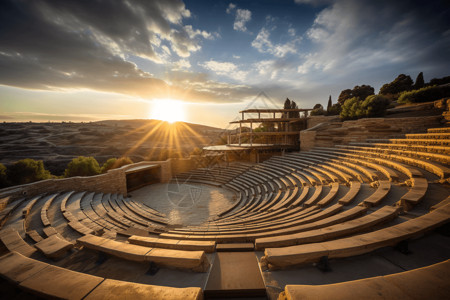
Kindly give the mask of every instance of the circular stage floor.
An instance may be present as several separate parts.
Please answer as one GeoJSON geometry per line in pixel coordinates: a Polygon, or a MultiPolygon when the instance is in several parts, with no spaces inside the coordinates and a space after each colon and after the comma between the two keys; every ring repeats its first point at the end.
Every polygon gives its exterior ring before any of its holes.
{"type": "Polygon", "coordinates": [[[220,213],[231,207],[236,200],[235,193],[227,189],[202,184],[190,183],[160,183],[147,186],[129,193],[134,200],[141,202],[154,209],[166,215],[171,225],[200,225],[204,223],[208,220],[216,217],[220,213]]]}

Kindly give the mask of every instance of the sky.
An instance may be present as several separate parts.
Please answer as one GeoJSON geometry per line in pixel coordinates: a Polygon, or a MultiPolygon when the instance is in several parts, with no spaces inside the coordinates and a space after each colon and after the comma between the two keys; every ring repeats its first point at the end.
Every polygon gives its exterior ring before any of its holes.
{"type": "Polygon", "coordinates": [[[312,108],[317,102],[326,105],[330,94],[335,102],[341,90],[364,84],[374,86],[376,93],[382,85],[393,80],[401,73],[409,75],[414,80],[419,72],[424,72],[425,81],[450,75],[450,5],[449,1],[297,0],[244,0],[240,1],[172,0],[64,0],[1,0],[0,5],[0,121],[91,121],[107,119],[141,119],[155,116],[155,104],[167,100],[179,100],[184,109],[184,121],[225,128],[245,107],[260,107],[265,104],[253,101],[261,91],[271,98],[270,105],[282,107],[286,98],[296,101],[300,108],[312,108]]]}

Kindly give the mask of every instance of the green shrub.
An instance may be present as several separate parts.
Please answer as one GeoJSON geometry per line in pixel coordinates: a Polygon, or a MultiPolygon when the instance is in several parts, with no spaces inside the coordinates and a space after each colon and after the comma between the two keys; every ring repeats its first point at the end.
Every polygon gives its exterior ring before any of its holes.
{"type": "Polygon", "coordinates": [[[399,96],[398,101],[400,103],[412,103],[427,102],[437,100],[446,97],[450,96],[450,85],[445,85],[443,86],[433,86],[425,87],[420,89],[407,92],[404,92],[399,96]]]}
{"type": "Polygon", "coordinates": [[[390,103],[389,99],[381,95],[373,95],[369,96],[363,101],[361,105],[363,116],[361,117],[381,117],[385,115],[386,111],[386,110],[390,104],[390,103]]]}
{"type": "Polygon", "coordinates": [[[42,160],[37,161],[32,159],[23,159],[16,162],[7,169],[7,177],[10,182],[14,185],[25,184],[31,183],[37,181],[51,178],[51,175],[49,171],[45,169],[44,165],[42,160]]]}
{"type": "Polygon", "coordinates": [[[68,165],[64,173],[64,177],[85,176],[89,176],[96,175],[100,173],[100,169],[99,165],[97,161],[94,157],[89,157],[79,156],[81,157],[74,158],[68,165]]]}
{"type": "Polygon", "coordinates": [[[404,74],[400,74],[395,80],[389,83],[383,85],[380,89],[379,94],[384,95],[396,95],[404,91],[408,91],[412,89],[413,87],[413,82],[410,76],[404,74]]]}
{"type": "Polygon", "coordinates": [[[341,119],[346,120],[351,120],[359,118],[362,115],[361,110],[361,105],[362,101],[357,97],[352,97],[354,98],[347,99],[342,106],[342,109],[340,115],[341,119]]]}
{"type": "Polygon", "coordinates": [[[340,114],[341,119],[346,120],[350,120],[362,118],[367,117],[381,117],[385,115],[386,110],[390,104],[390,100],[381,95],[369,95],[364,101],[360,101],[358,97],[354,97],[345,101],[340,114]]]}
{"type": "Polygon", "coordinates": [[[319,108],[318,108],[311,110],[310,115],[313,116],[321,115],[325,115],[325,112],[323,108],[321,107],[319,108]]]}
{"type": "Polygon", "coordinates": [[[122,157],[118,159],[116,158],[111,158],[106,161],[101,168],[101,172],[104,173],[105,173],[109,170],[117,168],[119,168],[125,165],[131,164],[134,162],[128,157],[122,157]]]}
{"type": "Polygon", "coordinates": [[[0,188],[4,188],[10,185],[8,181],[7,175],[7,171],[6,167],[2,164],[0,162],[0,188]]]}

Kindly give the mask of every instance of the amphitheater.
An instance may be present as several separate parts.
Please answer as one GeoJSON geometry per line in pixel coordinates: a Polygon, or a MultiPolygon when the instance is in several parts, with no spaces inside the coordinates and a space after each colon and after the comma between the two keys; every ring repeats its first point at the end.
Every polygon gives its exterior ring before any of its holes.
{"type": "Polygon", "coordinates": [[[340,123],[322,123],[300,132],[300,151],[290,151],[256,162],[242,160],[216,164],[204,163],[208,157],[137,163],[113,170],[103,175],[44,181],[1,190],[0,232],[1,246],[0,268],[2,296],[9,299],[59,298],[68,299],[198,299],[206,298],[315,299],[450,299],[450,240],[448,223],[450,219],[450,146],[450,128],[433,117],[363,120],[340,123]]]}

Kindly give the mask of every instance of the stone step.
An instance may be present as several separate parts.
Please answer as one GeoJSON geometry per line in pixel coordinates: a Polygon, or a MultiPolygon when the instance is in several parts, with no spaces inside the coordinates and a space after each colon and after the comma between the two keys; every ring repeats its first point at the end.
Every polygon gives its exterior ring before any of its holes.
{"type": "Polygon", "coordinates": [[[217,252],[204,292],[205,298],[209,298],[254,297],[266,297],[266,290],[264,282],[262,278],[257,258],[254,252],[217,252]]]}

